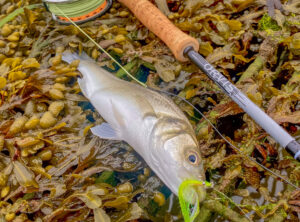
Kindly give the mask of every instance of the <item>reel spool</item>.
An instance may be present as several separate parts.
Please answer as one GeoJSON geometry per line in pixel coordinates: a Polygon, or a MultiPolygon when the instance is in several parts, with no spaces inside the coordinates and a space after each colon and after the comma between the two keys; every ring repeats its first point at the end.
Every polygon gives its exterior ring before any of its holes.
{"type": "Polygon", "coordinates": [[[71,24],[70,21],[60,12],[62,11],[74,22],[78,24],[84,23],[94,19],[102,15],[110,8],[112,4],[112,0],[43,0],[44,4],[48,11],[52,13],[52,18],[62,24],[71,24]]]}

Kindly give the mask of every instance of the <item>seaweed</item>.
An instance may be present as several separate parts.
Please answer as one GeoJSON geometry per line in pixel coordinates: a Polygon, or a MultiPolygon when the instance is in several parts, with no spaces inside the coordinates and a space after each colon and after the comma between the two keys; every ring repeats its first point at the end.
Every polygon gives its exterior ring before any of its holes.
{"type": "MultiPolygon", "coordinates": [[[[124,142],[106,141],[93,137],[89,128],[104,121],[83,96],[75,79],[81,74],[77,71],[78,63],[66,64],[62,62],[61,53],[66,50],[85,52],[113,74],[129,81],[134,81],[101,51],[74,26],[61,25],[52,20],[51,14],[39,5],[40,1],[17,1],[1,0],[0,5],[0,155],[0,221],[154,221],[183,221],[183,216],[179,209],[179,201],[133,150],[124,142]]],[[[173,100],[184,112],[195,129],[205,164],[206,178],[214,187],[207,190],[207,198],[200,206],[200,216],[194,221],[248,221],[243,211],[254,221],[298,221],[300,193],[279,179],[275,179],[266,171],[244,156],[249,155],[266,167],[288,179],[299,187],[300,173],[299,164],[233,102],[221,92],[219,88],[191,63],[178,63],[170,51],[154,34],[148,31],[123,5],[114,0],[111,10],[103,16],[80,26],[92,39],[98,43],[139,80],[152,88],[164,90],[182,97],[196,107],[223,133],[224,137],[244,153],[239,153],[222,138],[205,119],[188,104],[174,96],[173,100]],[[235,204],[223,195],[233,199],[235,204]]],[[[300,119],[299,54],[299,3],[295,0],[282,3],[284,11],[274,10],[274,15],[268,16],[265,1],[239,0],[223,1],[203,0],[189,1],[154,1],[175,25],[188,34],[198,39],[200,43],[200,53],[221,72],[233,82],[276,121],[299,140],[300,119]]]]}

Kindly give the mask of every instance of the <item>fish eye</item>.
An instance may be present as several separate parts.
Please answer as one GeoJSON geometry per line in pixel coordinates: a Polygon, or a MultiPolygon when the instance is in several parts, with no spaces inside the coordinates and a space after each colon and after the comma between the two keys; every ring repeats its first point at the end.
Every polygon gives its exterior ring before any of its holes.
{"type": "Polygon", "coordinates": [[[189,161],[193,163],[195,163],[197,159],[197,157],[193,154],[192,153],[189,157],[189,161]]]}
{"type": "Polygon", "coordinates": [[[190,151],[187,156],[187,158],[190,164],[197,165],[198,165],[200,160],[199,155],[199,154],[193,151],[190,151]]]}

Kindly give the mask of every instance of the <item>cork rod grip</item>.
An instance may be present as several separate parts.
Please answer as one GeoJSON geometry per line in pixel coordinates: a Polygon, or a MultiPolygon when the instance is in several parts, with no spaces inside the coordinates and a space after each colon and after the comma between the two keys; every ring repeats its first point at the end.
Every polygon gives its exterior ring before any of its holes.
{"type": "Polygon", "coordinates": [[[171,50],[178,61],[184,62],[188,60],[183,53],[185,49],[189,46],[193,47],[195,51],[199,51],[199,44],[197,40],[184,33],[173,24],[171,22],[162,12],[151,3],[147,0],[117,0],[127,6],[135,15],[145,26],[159,37],[171,50]]]}

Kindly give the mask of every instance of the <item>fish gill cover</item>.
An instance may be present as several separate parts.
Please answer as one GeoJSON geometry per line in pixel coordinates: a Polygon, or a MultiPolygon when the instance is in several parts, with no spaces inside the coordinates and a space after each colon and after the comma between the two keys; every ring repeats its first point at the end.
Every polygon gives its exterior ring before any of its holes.
{"type": "MultiPolygon", "coordinates": [[[[80,74],[77,70],[78,61],[68,65],[61,60],[61,55],[64,50],[85,51],[102,66],[121,77],[131,81],[117,66],[74,26],[63,26],[53,21],[50,14],[40,5],[41,1],[18,1],[0,0],[0,96],[1,100],[0,113],[0,221],[132,221],[183,221],[178,200],[149,169],[143,160],[126,143],[102,140],[93,136],[90,131],[91,127],[102,122],[102,118],[88,106],[75,79],[80,74]]],[[[299,140],[300,108],[300,63],[299,4],[297,0],[283,1],[283,11],[273,10],[272,17],[267,16],[268,9],[265,5],[265,1],[243,0],[220,1],[216,0],[195,0],[177,1],[155,0],[156,4],[177,27],[200,41],[200,53],[222,73],[238,86],[253,101],[299,140]]],[[[135,18],[124,6],[115,0],[109,12],[93,21],[84,24],[80,27],[120,62],[133,74],[150,87],[172,92],[184,97],[206,115],[206,116],[230,142],[268,168],[282,175],[298,186],[300,181],[300,165],[280,147],[211,81],[191,63],[180,63],[176,61],[167,47],[135,18]]],[[[199,216],[195,221],[248,221],[239,209],[247,212],[252,221],[297,221],[300,213],[300,192],[273,177],[267,172],[231,148],[191,106],[175,97],[174,101],[185,112],[195,130],[205,162],[206,177],[216,189],[234,200],[236,205],[214,190],[208,191],[206,200],[201,204],[199,216]]]]}

